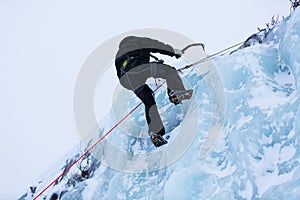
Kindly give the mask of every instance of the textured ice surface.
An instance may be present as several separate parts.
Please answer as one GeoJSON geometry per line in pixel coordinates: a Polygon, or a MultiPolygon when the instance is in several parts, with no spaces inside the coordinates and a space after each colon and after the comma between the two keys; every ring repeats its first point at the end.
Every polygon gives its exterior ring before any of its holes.
{"type": "MultiPolygon", "coordinates": [[[[51,188],[46,194],[63,189],[68,191],[61,199],[180,199],[300,199],[300,150],[299,146],[300,126],[299,111],[300,84],[298,78],[300,79],[300,11],[298,8],[294,14],[273,29],[264,44],[252,46],[238,51],[231,55],[218,57],[214,61],[223,81],[226,98],[226,114],[222,134],[213,150],[204,159],[200,159],[199,152],[210,122],[211,104],[212,99],[206,85],[201,76],[197,75],[194,70],[184,75],[186,80],[195,90],[194,97],[200,102],[192,108],[198,110],[197,127],[197,136],[184,154],[171,165],[156,171],[147,171],[140,173],[126,173],[113,169],[101,164],[92,178],[85,181],[73,187],[65,187],[62,183],[51,188]]],[[[122,127],[109,136],[109,140],[129,155],[148,153],[156,151],[148,139],[142,137],[145,132],[146,124],[143,118],[144,112],[141,106],[131,117],[132,124],[123,125],[131,130],[133,135],[124,134],[122,127]],[[142,136],[138,140],[135,135],[142,136]]],[[[190,111],[188,102],[181,106],[174,106],[169,104],[164,88],[156,94],[158,105],[171,138],[169,144],[175,137],[184,137],[179,129],[187,120],[192,120],[193,116],[186,117],[190,111]]],[[[107,116],[110,122],[102,125],[103,130],[108,130],[115,122],[112,116],[107,116]]],[[[136,105],[136,100],[133,96],[130,101],[128,110],[136,105]]],[[[130,157],[122,158],[115,157],[124,163],[130,157]]]]}

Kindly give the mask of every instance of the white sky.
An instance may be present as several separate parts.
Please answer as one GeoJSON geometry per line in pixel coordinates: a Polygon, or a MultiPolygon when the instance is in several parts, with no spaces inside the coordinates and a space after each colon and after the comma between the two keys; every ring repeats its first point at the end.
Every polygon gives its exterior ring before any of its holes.
{"type": "MultiPolygon", "coordinates": [[[[288,16],[290,4],[288,0],[240,0],[210,1],[206,0],[166,1],[157,0],[147,1],[133,0],[121,1],[111,0],[102,2],[94,0],[81,1],[77,0],[25,0],[0,0],[0,89],[1,93],[0,104],[0,132],[1,136],[0,147],[2,158],[1,166],[0,199],[15,199],[23,194],[28,186],[33,183],[54,163],[79,142],[74,123],[72,105],[74,85],[81,66],[90,53],[99,45],[106,40],[120,33],[135,29],[152,27],[172,30],[183,34],[197,41],[205,43],[208,55],[242,41],[256,31],[258,26],[263,28],[265,23],[270,21],[271,17],[276,14],[288,16]]],[[[51,169],[55,171],[60,169],[51,169]]]]}

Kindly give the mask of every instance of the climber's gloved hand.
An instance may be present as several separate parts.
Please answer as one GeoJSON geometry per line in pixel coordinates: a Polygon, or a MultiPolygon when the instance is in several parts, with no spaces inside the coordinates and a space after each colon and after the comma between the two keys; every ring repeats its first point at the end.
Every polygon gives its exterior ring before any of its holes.
{"type": "Polygon", "coordinates": [[[199,44],[203,49],[204,52],[205,50],[205,45],[203,43],[199,43],[199,44]]]}
{"type": "Polygon", "coordinates": [[[184,52],[182,50],[178,49],[174,49],[175,56],[177,59],[181,57],[182,56],[184,52]]]}

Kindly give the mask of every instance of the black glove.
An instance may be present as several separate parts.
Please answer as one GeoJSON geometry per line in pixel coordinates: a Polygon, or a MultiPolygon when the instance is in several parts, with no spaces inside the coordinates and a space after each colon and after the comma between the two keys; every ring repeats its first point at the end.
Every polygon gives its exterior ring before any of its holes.
{"type": "Polygon", "coordinates": [[[205,47],[204,43],[199,43],[199,44],[203,49],[205,52],[205,47]]]}
{"type": "Polygon", "coordinates": [[[182,50],[178,49],[174,49],[174,51],[176,59],[180,58],[181,57],[183,53],[182,50]]]}

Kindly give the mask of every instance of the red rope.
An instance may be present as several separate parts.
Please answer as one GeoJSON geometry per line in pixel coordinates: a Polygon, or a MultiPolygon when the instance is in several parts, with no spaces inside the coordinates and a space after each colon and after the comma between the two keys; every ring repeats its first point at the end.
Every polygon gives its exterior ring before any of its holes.
{"type": "MultiPolygon", "coordinates": [[[[108,135],[116,128],[130,115],[140,106],[142,105],[142,102],[141,102],[128,113],[117,123],[107,132],[95,143],[89,148],[79,157],[68,167],[56,178],[48,185],[39,193],[32,199],[35,200],[38,198],[47,190],[57,181],[63,176],[77,163],[85,156],[108,135]]],[[[153,92],[154,94],[159,88],[163,87],[162,86],[166,81],[163,82],[163,83],[158,86],[157,87],[153,92]]]]}

